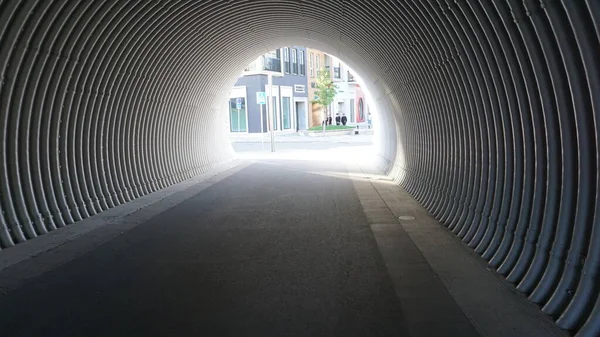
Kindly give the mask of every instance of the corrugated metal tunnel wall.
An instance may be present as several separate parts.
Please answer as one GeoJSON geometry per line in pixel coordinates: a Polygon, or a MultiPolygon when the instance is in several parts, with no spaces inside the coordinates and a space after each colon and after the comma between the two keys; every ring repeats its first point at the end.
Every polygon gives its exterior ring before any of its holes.
{"type": "Polygon", "coordinates": [[[600,336],[600,235],[598,193],[598,110],[600,106],[599,32],[600,4],[599,0],[406,0],[384,1],[157,0],[133,1],[99,0],[0,0],[0,225],[0,247],[4,249],[208,170],[212,165],[231,156],[221,107],[238,74],[250,60],[274,47],[299,43],[321,49],[342,58],[365,79],[382,114],[377,126],[382,160],[397,180],[441,221],[556,320],[559,326],[585,336],[600,336]]]}

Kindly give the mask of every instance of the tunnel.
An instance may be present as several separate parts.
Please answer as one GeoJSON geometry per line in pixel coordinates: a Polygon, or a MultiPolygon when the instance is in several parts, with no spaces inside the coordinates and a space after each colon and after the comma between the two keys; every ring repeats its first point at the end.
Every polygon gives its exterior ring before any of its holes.
{"type": "Polygon", "coordinates": [[[343,59],[365,81],[378,111],[377,155],[379,167],[488,264],[555,321],[559,327],[581,337],[600,336],[600,204],[598,200],[600,76],[600,3],[596,0],[340,0],[322,1],[300,0],[133,0],[4,0],[0,2],[0,140],[2,147],[0,166],[0,248],[5,252],[18,245],[149,194],[208,171],[215,165],[232,157],[222,108],[229,90],[244,67],[260,54],[285,45],[307,45],[343,59]]]}

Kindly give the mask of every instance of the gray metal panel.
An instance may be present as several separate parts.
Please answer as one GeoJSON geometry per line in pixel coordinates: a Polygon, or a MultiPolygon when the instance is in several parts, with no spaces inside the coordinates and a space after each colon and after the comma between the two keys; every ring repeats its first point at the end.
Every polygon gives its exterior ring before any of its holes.
{"type": "Polygon", "coordinates": [[[283,45],[308,45],[340,57],[364,78],[382,115],[375,122],[381,142],[382,163],[431,213],[556,320],[559,326],[585,337],[600,335],[600,236],[598,191],[599,147],[598,112],[600,105],[599,33],[600,3],[596,0],[537,0],[259,1],[128,1],[5,0],[0,2],[0,246],[4,249],[201,173],[231,154],[226,141],[227,131],[219,110],[241,69],[256,56],[283,45]]]}

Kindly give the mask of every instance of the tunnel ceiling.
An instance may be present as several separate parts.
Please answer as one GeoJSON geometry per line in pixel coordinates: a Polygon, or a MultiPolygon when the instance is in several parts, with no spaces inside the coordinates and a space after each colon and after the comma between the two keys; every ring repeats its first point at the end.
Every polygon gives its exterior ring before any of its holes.
{"type": "Polygon", "coordinates": [[[598,110],[600,106],[599,0],[483,0],[307,1],[233,0],[223,1],[4,0],[0,2],[0,137],[2,148],[0,164],[0,248],[5,249],[198,174],[231,157],[224,115],[220,110],[236,77],[248,62],[271,48],[300,43],[327,51],[345,60],[365,79],[379,109],[378,130],[383,166],[429,211],[555,320],[559,326],[585,336],[600,336],[600,227],[598,223],[598,110]]]}

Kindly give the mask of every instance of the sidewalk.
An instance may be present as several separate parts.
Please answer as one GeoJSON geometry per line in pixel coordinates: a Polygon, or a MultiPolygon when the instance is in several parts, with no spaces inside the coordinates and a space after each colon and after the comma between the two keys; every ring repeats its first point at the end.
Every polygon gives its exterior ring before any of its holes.
{"type": "MultiPolygon", "coordinates": [[[[296,142],[303,143],[326,142],[353,143],[361,143],[372,142],[373,135],[366,135],[362,134],[356,135],[332,136],[318,137],[313,137],[295,133],[289,133],[285,134],[275,134],[275,143],[289,143],[296,142]]],[[[266,134],[230,134],[229,139],[231,143],[261,143],[261,141],[270,142],[270,134],[264,133],[266,134]]]]}

